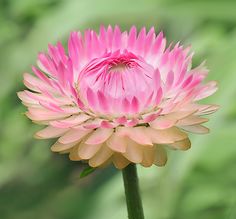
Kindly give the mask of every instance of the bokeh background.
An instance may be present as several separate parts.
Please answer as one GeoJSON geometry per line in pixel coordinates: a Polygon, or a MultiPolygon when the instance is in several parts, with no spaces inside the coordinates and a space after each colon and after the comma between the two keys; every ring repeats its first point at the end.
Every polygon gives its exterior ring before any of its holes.
{"type": "Polygon", "coordinates": [[[147,169],[139,167],[140,183],[146,217],[148,219],[236,219],[236,213],[236,0],[222,0],[122,0],[116,1],[102,0],[98,1],[92,0],[0,0],[0,219],[121,219],[127,217],[121,173],[112,167],[97,171],[83,179],[79,179],[79,175],[84,167],[82,163],[69,161],[67,156],[50,153],[50,141],[33,140],[33,133],[40,128],[29,121],[23,114],[25,110],[16,96],[16,92],[23,89],[22,78],[22,73],[29,70],[35,62],[38,51],[46,50],[48,42],[55,43],[59,40],[65,45],[70,31],[91,28],[98,30],[100,24],[120,24],[124,31],[134,23],[139,28],[144,25],[148,27],[155,26],[157,31],[163,30],[167,36],[168,41],[180,42],[191,45],[195,53],[193,66],[206,59],[210,72],[209,79],[219,80],[219,91],[212,97],[207,99],[207,103],[216,103],[221,105],[221,109],[212,116],[208,125],[211,129],[211,134],[204,136],[192,136],[192,148],[186,152],[169,152],[169,161],[164,168],[152,167],[147,169]]]}

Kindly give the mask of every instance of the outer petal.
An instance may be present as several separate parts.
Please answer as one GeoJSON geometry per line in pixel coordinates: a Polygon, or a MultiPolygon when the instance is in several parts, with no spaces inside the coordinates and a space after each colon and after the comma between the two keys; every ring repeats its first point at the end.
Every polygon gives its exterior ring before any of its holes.
{"type": "Polygon", "coordinates": [[[47,126],[47,127],[39,131],[35,134],[35,138],[43,139],[54,138],[59,137],[66,133],[69,129],[60,128],[56,128],[51,126],[47,126]]]}
{"type": "Polygon", "coordinates": [[[114,132],[116,133],[113,133],[111,137],[110,137],[106,143],[107,143],[108,147],[109,147],[114,151],[118,152],[123,153],[126,151],[127,144],[127,140],[126,137],[120,136],[118,132],[114,132]]]}
{"type": "Polygon", "coordinates": [[[79,157],[78,152],[78,147],[80,145],[78,145],[74,147],[73,147],[70,152],[69,156],[70,160],[74,161],[78,161],[83,160],[81,159],[83,158],[79,157]]]}
{"type": "Polygon", "coordinates": [[[113,129],[103,128],[99,128],[93,132],[86,141],[85,143],[87,144],[91,144],[92,145],[104,143],[112,134],[113,133],[113,129]]]}
{"type": "Polygon", "coordinates": [[[187,139],[183,139],[185,140],[174,142],[176,143],[169,144],[170,147],[174,149],[185,150],[189,149],[191,147],[191,143],[188,137],[187,139]]]}
{"type": "Polygon", "coordinates": [[[149,123],[152,128],[159,129],[166,129],[174,126],[178,121],[187,117],[197,111],[195,110],[191,110],[189,111],[177,111],[164,115],[160,116],[153,121],[149,123]]]}
{"type": "Polygon", "coordinates": [[[187,134],[183,132],[178,128],[174,127],[172,127],[172,128],[160,130],[156,130],[151,128],[147,128],[147,132],[149,136],[152,140],[153,143],[160,144],[168,144],[173,143],[177,141],[180,141],[187,138],[187,134]]]}
{"type": "Polygon", "coordinates": [[[102,146],[102,144],[90,145],[92,144],[87,144],[83,142],[79,145],[78,152],[79,157],[82,157],[80,158],[87,160],[85,159],[89,159],[93,157],[98,151],[102,146]]]}
{"type": "Polygon", "coordinates": [[[125,158],[134,163],[141,163],[143,159],[143,152],[141,146],[139,145],[135,142],[131,140],[129,140],[127,146],[125,154],[124,152],[123,154],[125,158]]]}
{"type": "Polygon", "coordinates": [[[89,161],[89,165],[93,167],[97,167],[102,165],[104,163],[111,157],[113,153],[112,150],[105,145],[103,145],[100,149],[89,161]]]}
{"type": "Polygon", "coordinates": [[[59,142],[63,144],[68,144],[73,142],[77,142],[81,140],[93,130],[86,129],[88,130],[84,129],[74,128],[69,131],[63,136],[58,139],[59,142]]]}
{"type": "Polygon", "coordinates": [[[152,145],[152,141],[149,135],[146,134],[146,127],[131,127],[133,128],[125,127],[120,127],[122,128],[118,128],[120,135],[129,137],[131,139],[139,144],[144,145],[152,145]]]}
{"type": "Polygon", "coordinates": [[[178,121],[176,125],[179,126],[183,126],[196,125],[204,123],[208,121],[210,119],[204,118],[202,118],[198,116],[191,116],[187,117],[179,121],[178,121]]]}
{"type": "Polygon", "coordinates": [[[122,169],[129,165],[130,161],[128,160],[122,155],[118,153],[115,153],[112,157],[112,161],[116,168],[121,169],[122,169]]]}
{"type": "Polygon", "coordinates": [[[151,148],[146,147],[144,148],[143,149],[143,158],[142,163],[141,161],[142,166],[147,167],[151,166],[154,162],[155,156],[155,146],[151,148]]]}
{"type": "Polygon", "coordinates": [[[186,131],[198,134],[205,134],[209,133],[209,129],[207,127],[200,125],[195,125],[191,126],[181,126],[179,127],[186,131]]]}
{"type": "Polygon", "coordinates": [[[62,152],[67,150],[73,147],[77,144],[78,144],[78,142],[74,142],[67,144],[63,144],[57,141],[56,143],[51,146],[51,150],[54,152],[62,152]]]}
{"type": "Polygon", "coordinates": [[[154,160],[154,164],[158,166],[164,166],[166,164],[167,160],[167,156],[166,151],[161,145],[157,145],[156,148],[155,156],[154,160]]]}

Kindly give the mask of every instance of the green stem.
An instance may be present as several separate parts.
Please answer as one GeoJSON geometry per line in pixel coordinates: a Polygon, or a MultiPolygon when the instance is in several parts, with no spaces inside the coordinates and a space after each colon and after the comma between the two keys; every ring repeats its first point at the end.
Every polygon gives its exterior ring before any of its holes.
{"type": "Polygon", "coordinates": [[[131,164],[122,170],[124,184],[126,199],[128,214],[128,218],[131,219],[144,219],[144,215],[143,210],[141,198],[139,189],[137,172],[135,164],[131,164]]]}

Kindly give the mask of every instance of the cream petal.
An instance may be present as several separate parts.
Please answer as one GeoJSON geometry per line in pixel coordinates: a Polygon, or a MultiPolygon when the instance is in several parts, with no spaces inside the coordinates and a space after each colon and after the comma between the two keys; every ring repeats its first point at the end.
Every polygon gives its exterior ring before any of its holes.
{"type": "Polygon", "coordinates": [[[51,146],[51,150],[54,152],[60,152],[65,151],[73,147],[77,144],[78,144],[78,140],[77,142],[73,142],[68,144],[63,144],[57,141],[56,143],[51,146]]]}
{"type": "Polygon", "coordinates": [[[92,144],[94,145],[83,143],[85,142],[81,142],[81,144],[79,146],[78,151],[79,157],[81,157],[83,159],[89,159],[93,157],[98,151],[102,146],[102,144],[92,144]]]}
{"type": "Polygon", "coordinates": [[[143,148],[143,159],[141,163],[141,165],[145,167],[149,167],[154,163],[155,153],[155,146],[151,148],[149,146],[149,148],[147,147],[143,148]]]}
{"type": "Polygon", "coordinates": [[[35,138],[41,139],[56,138],[61,136],[66,133],[69,129],[65,129],[57,128],[50,126],[47,127],[41,130],[34,134],[35,138]]]}
{"type": "Polygon", "coordinates": [[[112,157],[111,157],[108,159],[103,163],[98,167],[100,168],[105,168],[111,164],[112,162],[112,157]]]}
{"type": "Polygon", "coordinates": [[[115,153],[114,155],[113,153],[112,160],[113,163],[117,169],[122,169],[129,165],[130,163],[130,161],[128,160],[122,155],[118,153],[115,153]]]}
{"type": "Polygon", "coordinates": [[[126,152],[122,154],[124,155],[123,156],[129,160],[130,161],[134,163],[141,163],[143,159],[143,152],[140,145],[139,145],[135,142],[131,140],[129,140],[126,148],[126,152]]]}
{"type": "Polygon", "coordinates": [[[69,149],[67,149],[63,151],[60,151],[59,154],[67,154],[71,152],[71,148],[69,149]]]}
{"type": "Polygon", "coordinates": [[[126,137],[120,136],[119,137],[119,133],[115,132],[116,133],[113,133],[111,137],[108,139],[106,143],[107,143],[108,147],[109,147],[114,151],[118,152],[123,153],[126,151],[127,141],[126,142],[126,137]]]}
{"type": "Polygon", "coordinates": [[[211,114],[215,112],[219,109],[219,105],[213,104],[209,104],[211,105],[203,105],[196,114],[199,115],[206,115],[211,114]]]}
{"type": "Polygon", "coordinates": [[[196,125],[204,123],[210,120],[206,118],[202,118],[198,116],[189,116],[183,119],[178,121],[176,125],[179,126],[183,126],[196,125]]]}
{"type": "Polygon", "coordinates": [[[64,135],[58,139],[59,142],[63,144],[68,144],[73,142],[77,142],[81,140],[87,135],[91,132],[92,132],[92,130],[86,129],[81,129],[77,128],[79,129],[72,128],[74,129],[70,129],[70,131],[69,131],[64,135]]]}
{"type": "Polygon", "coordinates": [[[150,122],[149,124],[152,128],[159,129],[166,129],[174,126],[178,121],[179,120],[187,117],[191,115],[198,110],[191,110],[189,111],[178,111],[172,112],[168,114],[157,117],[154,121],[150,122]]]}
{"type": "Polygon", "coordinates": [[[183,141],[178,141],[174,143],[168,145],[173,149],[186,150],[187,150],[191,147],[191,143],[188,137],[187,139],[181,140],[183,141]]]}
{"type": "Polygon", "coordinates": [[[172,127],[168,129],[158,130],[154,129],[149,127],[148,129],[147,127],[147,132],[150,137],[151,138],[153,143],[160,144],[168,144],[185,139],[188,137],[186,133],[182,132],[179,128],[175,127],[172,127]]]}
{"type": "Polygon", "coordinates": [[[180,128],[184,130],[192,133],[201,134],[205,134],[209,133],[209,129],[207,127],[200,125],[194,125],[192,126],[179,126],[180,128]]]}
{"type": "Polygon", "coordinates": [[[169,115],[170,117],[175,118],[178,120],[185,118],[193,114],[198,110],[196,109],[190,109],[192,110],[179,111],[171,112],[169,115]]]}
{"type": "Polygon", "coordinates": [[[43,108],[37,107],[32,107],[28,109],[29,111],[25,113],[27,117],[31,119],[31,120],[38,121],[47,121],[51,120],[62,119],[67,117],[71,115],[68,113],[60,112],[56,112],[48,110],[43,108]]]}
{"type": "Polygon", "coordinates": [[[166,151],[163,147],[163,146],[160,145],[156,145],[156,149],[155,153],[154,164],[158,166],[164,166],[166,164],[167,160],[167,155],[166,151]]]}
{"type": "Polygon", "coordinates": [[[100,144],[105,142],[112,134],[114,130],[113,129],[103,128],[99,128],[95,130],[89,137],[86,141],[85,143],[88,144],[92,144],[92,145],[96,144],[100,144]]]}
{"type": "Polygon", "coordinates": [[[34,104],[38,105],[39,102],[38,101],[34,99],[29,97],[25,91],[19,91],[21,92],[17,92],[17,94],[18,96],[25,105],[29,104],[30,106],[30,104],[34,105],[34,104]]]}
{"type": "Polygon", "coordinates": [[[74,146],[70,152],[69,157],[70,160],[75,161],[79,161],[83,159],[80,157],[79,158],[78,151],[78,146],[75,147],[74,146]]]}
{"type": "Polygon", "coordinates": [[[121,136],[126,136],[128,137],[139,144],[144,145],[151,145],[152,147],[152,141],[150,137],[146,133],[146,128],[148,127],[120,127],[116,130],[118,130],[121,136]]]}
{"type": "Polygon", "coordinates": [[[103,145],[100,149],[89,161],[89,165],[92,167],[96,167],[100,166],[108,160],[112,155],[113,154],[112,150],[105,145],[103,145]]]}

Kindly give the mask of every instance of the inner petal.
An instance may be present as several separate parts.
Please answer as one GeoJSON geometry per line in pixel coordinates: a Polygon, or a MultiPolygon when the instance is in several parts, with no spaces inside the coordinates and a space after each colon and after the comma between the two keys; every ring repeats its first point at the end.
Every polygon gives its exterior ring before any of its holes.
{"type": "Polygon", "coordinates": [[[119,51],[112,54],[107,54],[106,56],[92,60],[83,70],[80,74],[78,85],[80,95],[83,100],[93,112],[104,114],[121,115],[131,114],[135,112],[138,113],[142,112],[147,101],[151,94],[156,92],[155,89],[153,77],[155,72],[153,67],[146,63],[141,58],[137,57],[131,53],[126,52],[121,54],[119,51]]]}

